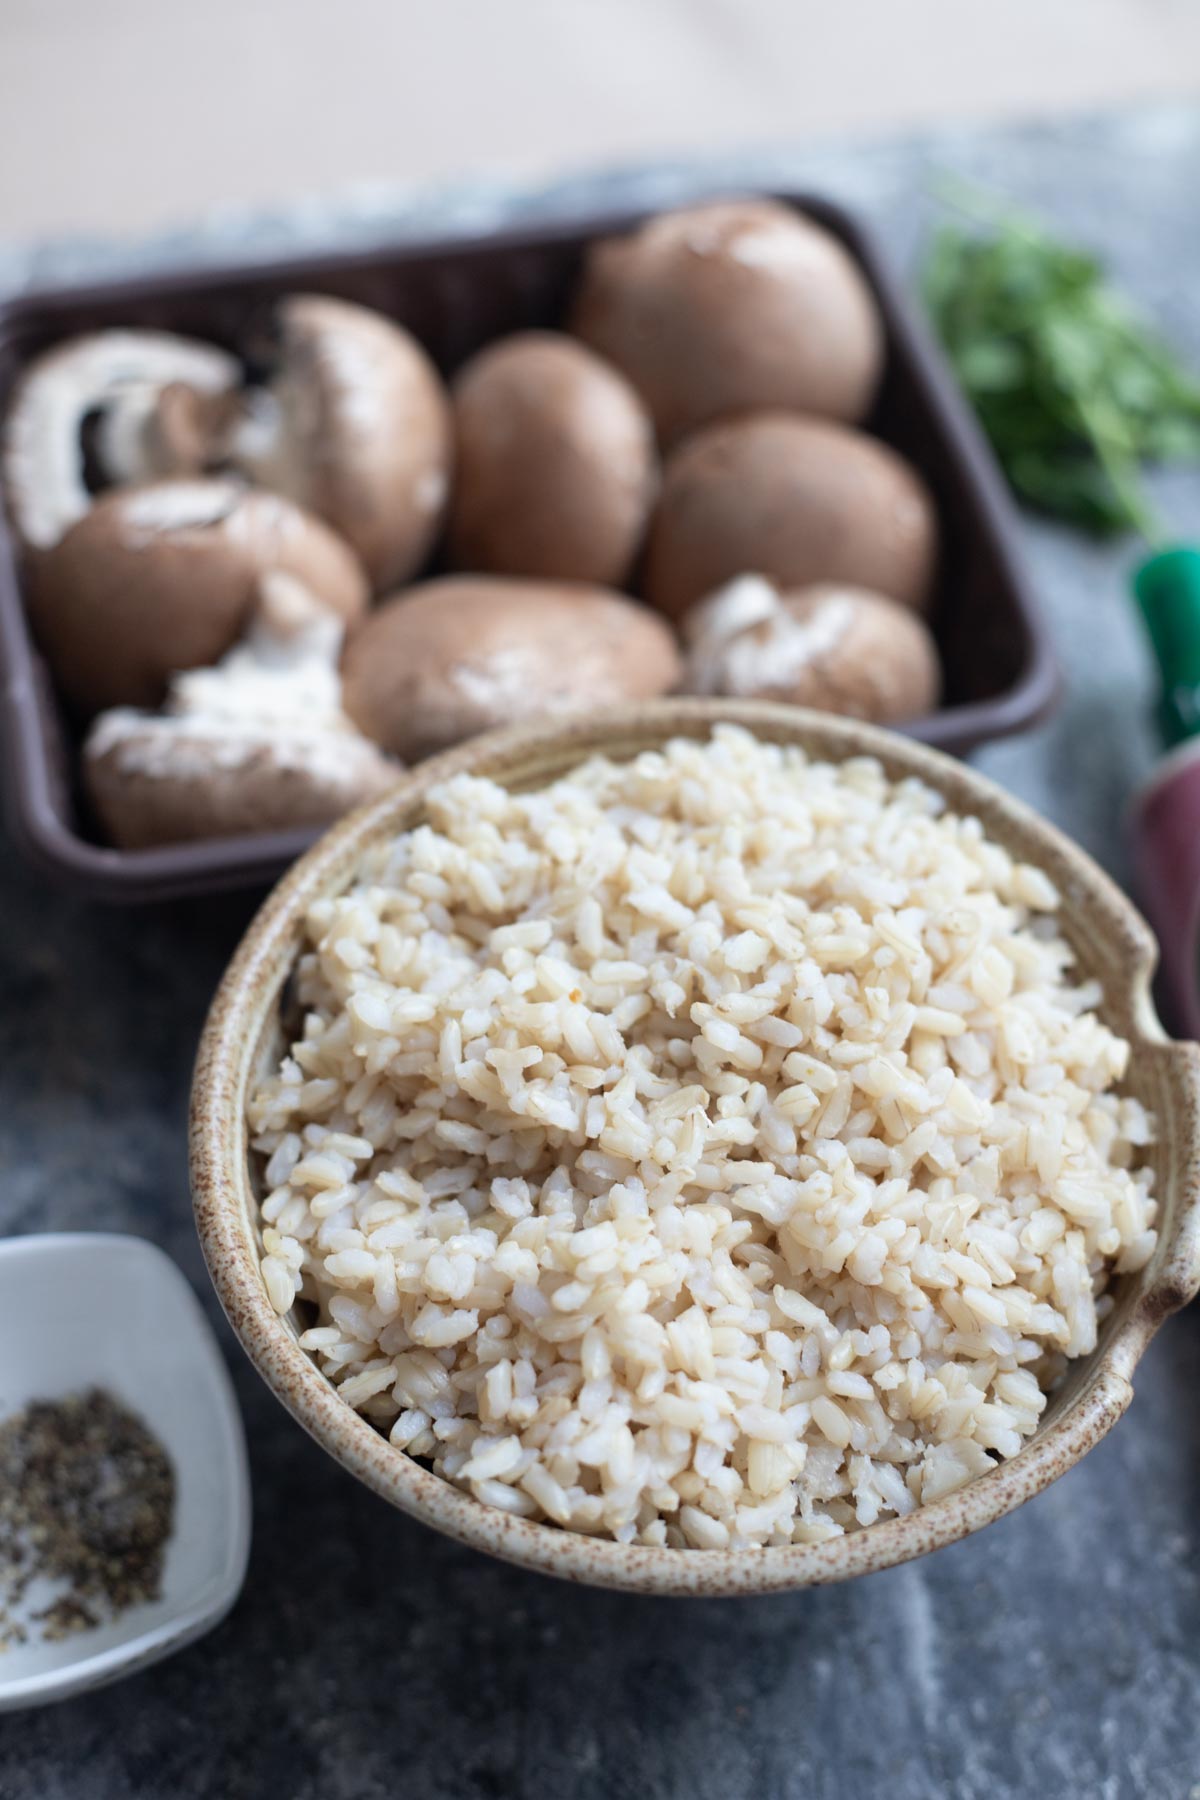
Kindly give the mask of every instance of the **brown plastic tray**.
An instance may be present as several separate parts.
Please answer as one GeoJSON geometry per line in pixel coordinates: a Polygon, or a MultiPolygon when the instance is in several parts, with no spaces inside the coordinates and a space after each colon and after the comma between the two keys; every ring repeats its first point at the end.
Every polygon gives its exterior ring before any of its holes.
{"type": "MultiPolygon", "coordinates": [[[[994,460],[945,365],[865,229],[839,207],[810,194],[776,196],[807,211],[836,233],[865,271],[887,324],[888,354],[884,383],[868,427],[907,455],[925,475],[938,499],[944,549],[933,616],[946,676],[946,704],[908,729],[915,738],[957,753],[1030,726],[1051,707],[1058,683],[1048,638],[1020,565],[1013,508],[994,460]]],[[[234,346],[245,324],[263,304],[292,289],[317,290],[374,306],[411,328],[447,372],[482,344],[514,329],[558,324],[585,248],[595,238],[634,223],[645,214],[620,213],[508,230],[470,239],[428,240],[356,253],[200,271],[23,295],[0,307],[0,415],[21,369],[42,348],[73,333],[122,324],[174,330],[234,346]]],[[[50,876],[93,898],[138,902],[268,882],[311,841],[312,833],[260,834],[137,851],[108,848],[94,833],[76,784],[77,742],[27,628],[12,545],[0,519],[0,750],[10,826],[23,852],[50,876]]]]}

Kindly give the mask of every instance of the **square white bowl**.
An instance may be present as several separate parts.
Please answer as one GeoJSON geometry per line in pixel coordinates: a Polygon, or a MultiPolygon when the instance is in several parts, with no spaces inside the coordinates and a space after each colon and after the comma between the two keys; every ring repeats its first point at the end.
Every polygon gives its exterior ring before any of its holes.
{"type": "Polygon", "coordinates": [[[175,1509],[159,1600],[132,1607],[113,1620],[56,1642],[13,1645],[0,1653],[0,1711],[42,1704],[108,1683],[161,1659],[213,1627],[230,1610],[243,1582],[250,1543],[250,1490],[244,1437],[233,1389],[214,1334],[188,1281],[165,1253],[146,1241],[130,1236],[84,1233],[33,1235],[0,1242],[0,1420],[38,1399],[52,1399],[93,1386],[106,1389],[143,1419],[170,1455],[176,1482],[175,1509]]]}

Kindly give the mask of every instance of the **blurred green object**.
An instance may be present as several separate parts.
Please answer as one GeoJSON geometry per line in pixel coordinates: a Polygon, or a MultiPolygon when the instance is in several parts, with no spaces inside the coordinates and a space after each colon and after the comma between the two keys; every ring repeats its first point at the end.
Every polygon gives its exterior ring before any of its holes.
{"type": "Polygon", "coordinates": [[[1136,596],[1149,634],[1162,682],[1157,722],[1168,747],[1200,735],[1200,548],[1181,547],[1167,550],[1145,561],[1137,571],[1134,582],[1136,596]]]}
{"type": "Polygon", "coordinates": [[[1200,459],[1200,385],[1111,287],[1098,259],[1062,244],[1025,219],[1001,213],[977,229],[945,224],[934,238],[923,272],[923,289],[931,320],[1016,492],[1035,507],[1100,536],[1134,528],[1154,542],[1161,533],[1140,484],[1139,465],[1146,461],[1200,459]]]}

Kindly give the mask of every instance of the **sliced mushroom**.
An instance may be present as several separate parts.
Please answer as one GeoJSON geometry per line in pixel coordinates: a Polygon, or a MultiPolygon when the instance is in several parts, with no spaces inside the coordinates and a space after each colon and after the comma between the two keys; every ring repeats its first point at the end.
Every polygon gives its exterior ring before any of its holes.
{"type": "Polygon", "coordinates": [[[4,443],[4,481],[10,517],[21,547],[34,552],[50,550],[93,503],[93,486],[145,480],[169,472],[175,465],[162,461],[166,450],[152,428],[158,399],[171,384],[184,384],[189,391],[211,399],[231,393],[241,379],[240,363],[215,346],[157,331],[113,330],[71,339],[40,356],[21,377],[8,415],[4,443]]]}
{"type": "Polygon", "coordinates": [[[254,481],[294,500],[330,523],[356,550],[377,590],[403,581],[423,563],[438,533],[449,493],[452,436],[448,401],[438,374],[417,341],[399,325],[368,309],[327,297],[300,295],[283,300],[277,311],[270,360],[274,373],[267,386],[250,390],[239,419],[214,453],[254,481]]]}
{"type": "Polygon", "coordinates": [[[489,577],[457,577],[428,582],[382,603],[349,638],[342,664],[346,710],[364,732],[407,760],[414,760],[494,726],[543,713],[563,714],[666,693],[679,681],[680,661],[674,635],[661,618],[624,596],[600,587],[489,577]]]}
{"type": "Polygon", "coordinates": [[[231,479],[167,481],[103,495],[38,564],[29,602],[34,628],[63,694],[74,704],[91,712],[110,705],[157,705],[173,672],[214,662],[231,647],[245,627],[263,575],[278,569],[297,578],[346,622],[360,616],[367,603],[367,580],[351,549],[322,522],[278,495],[250,491],[231,479]]]}
{"type": "Polygon", "coordinates": [[[114,843],[128,848],[261,831],[319,827],[385,789],[397,777],[397,765],[359,733],[343,711],[337,664],[344,624],[291,576],[273,573],[259,581],[259,603],[246,636],[217,667],[190,671],[174,679],[164,711],[158,715],[121,707],[99,716],[83,748],[85,780],[100,820],[114,843]]]}
{"type": "Polygon", "coordinates": [[[822,584],[783,594],[760,576],[748,575],[734,580],[691,609],[681,623],[687,648],[685,687],[693,693],[780,700],[881,723],[909,721],[934,709],[941,689],[937,650],[928,628],[910,609],[882,595],[856,588],[822,584]]]}

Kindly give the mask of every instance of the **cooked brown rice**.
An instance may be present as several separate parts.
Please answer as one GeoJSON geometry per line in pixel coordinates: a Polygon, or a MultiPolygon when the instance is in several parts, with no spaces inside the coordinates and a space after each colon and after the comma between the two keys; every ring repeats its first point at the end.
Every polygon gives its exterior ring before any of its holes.
{"type": "Polygon", "coordinates": [[[302,1295],[317,1311],[301,1338],[346,1400],[406,1450],[489,1505],[627,1542],[705,1548],[818,1541],[945,1495],[1019,1449],[1065,1361],[1094,1347],[1108,1271],[1138,1269],[1152,1252],[1155,1208],[1142,1155],[1153,1125],[1137,1101],[1115,1093],[1129,1050],[1097,1017],[1100,988],[1073,971],[1052,885],[913,779],[892,784],[873,760],[827,765],[723,727],[706,744],[681,740],[622,765],[598,757],[533,794],[462,776],[431,793],[426,823],[372,853],[350,892],[312,907],[297,982],[302,1017],[283,1065],[253,1093],[249,1122],[265,1166],[262,1276],[280,1314],[302,1295]]]}

